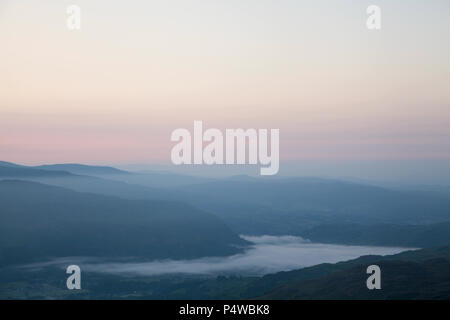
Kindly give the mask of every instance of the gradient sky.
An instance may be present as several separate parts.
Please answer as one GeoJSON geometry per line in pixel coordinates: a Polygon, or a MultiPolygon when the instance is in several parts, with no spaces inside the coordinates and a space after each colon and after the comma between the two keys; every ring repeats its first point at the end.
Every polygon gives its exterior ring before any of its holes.
{"type": "Polygon", "coordinates": [[[193,120],[203,120],[205,127],[230,128],[280,128],[280,161],[295,163],[310,162],[322,163],[329,168],[343,161],[377,161],[403,163],[422,161],[450,163],[450,3],[446,0],[374,1],[326,0],[307,1],[293,0],[247,0],[89,1],[85,0],[51,1],[0,0],[0,159],[27,164],[78,162],[97,164],[166,163],[170,162],[170,132],[181,127],[192,128],[193,120]],[[366,27],[366,9],[372,3],[382,8],[382,30],[370,32],[366,27]],[[71,4],[80,5],[82,12],[81,31],[69,31],[66,27],[66,7],[71,4]]]}

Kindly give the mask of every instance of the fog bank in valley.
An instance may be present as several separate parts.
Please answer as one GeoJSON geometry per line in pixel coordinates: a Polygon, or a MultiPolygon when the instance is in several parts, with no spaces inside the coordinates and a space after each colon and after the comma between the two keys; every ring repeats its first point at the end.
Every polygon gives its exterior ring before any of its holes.
{"type": "Polygon", "coordinates": [[[289,236],[241,236],[253,244],[244,253],[226,257],[210,257],[188,260],[167,260],[144,262],[139,262],[127,260],[119,261],[108,261],[87,257],[71,257],[38,264],[28,265],[27,268],[40,268],[50,265],[57,265],[66,266],[70,264],[76,264],[80,266],[82,271],[105,273],[113,274],[149,276],[173,274],[210,275],[228,274],[241,275],[262,275],[282,271],[287,271],[324,263],[333,263],[356,258],[363,255],[385,255],[398,253],[409,249],[394,247],[353,246],[312,243],[299,237],[289,236]]]}

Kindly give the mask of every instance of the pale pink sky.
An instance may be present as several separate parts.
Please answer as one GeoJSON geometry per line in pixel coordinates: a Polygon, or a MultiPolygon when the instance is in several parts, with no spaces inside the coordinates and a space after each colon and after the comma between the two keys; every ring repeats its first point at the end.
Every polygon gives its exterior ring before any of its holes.
{"type": "Polygon", "coordinates": [[[76,1],[82,10],[82,30],[67,31],[65,10],[70,1],[6,1],[0,8],[0,160],[31,164],[64,162],[107,163],[152,163],[169,162],[172,144],[169,139],[171,131],[180,127],[192,128],[193,120],[203,120],[205,127],[230,128],[280,128],[281,161],[308,159],[334,160],[339,159],[450,159],[450,43],[450,5],[445,1],[410,1],[407,6],[402,2],[380,1],[383,15],[382,31],[368,31],[365,26],[367,2],[305,1],[132,1],[120,4],[109,1],[76,1]]]}

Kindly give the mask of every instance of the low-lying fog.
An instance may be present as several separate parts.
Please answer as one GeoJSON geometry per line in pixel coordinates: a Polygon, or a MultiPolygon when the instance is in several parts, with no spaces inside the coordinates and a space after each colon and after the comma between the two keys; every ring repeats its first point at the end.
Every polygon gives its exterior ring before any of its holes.
{"type": "Polygon", "coordinates": [[[26,267],[31,268],[40,268],[50,265],[59,265],[63,267],[73,263],[79,265],[82,271],[129,275],[151,276],[155,275],[178,274],[212,275],[223,274],[254,275],[262,275],[282,271],[287,271],[324,263],[333,263],[356,258],[363,255],[384,255],[395,254],[407,250],[412,250],[410,248],[361,246],[354,246],[327,244],[312,243],[299,237],[289,236],[240,236],[253,244],[245,253],[224,257],[210,257],[188,260],[166,260],[147,262],[110,262],[93,258],[83,257],[73,257],[54,260],[50,262],[30,265],[26,267]]]}

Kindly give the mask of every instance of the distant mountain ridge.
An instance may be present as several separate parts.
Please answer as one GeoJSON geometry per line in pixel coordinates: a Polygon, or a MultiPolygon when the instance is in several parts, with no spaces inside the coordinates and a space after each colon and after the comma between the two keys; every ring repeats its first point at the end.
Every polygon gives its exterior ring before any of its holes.
{"type": "Polygon", "coordinates": [[[268,289],[264,294],[255,297],[259,299],[374,299],[450,299],[450,246],[409,251],[394,255],[384,256],[364,256],[356,259],[334,264],[324,264],[289,272],[270,275],[261,279],[258,286],[267,285],[268,289]],[[368,290],[366,286],[366,280],[368,276],[366,272],[367,267],[373,264],[378,265],[381,270],[381,290],[368,290]]]}
{"type": "Polygon", "coordinates": [[[0,166],[7,167],[24,167],[26,166],[16,164],[14,163],[4,161],[0,161],[0,166]]]}
{"type": "Polygon", "coordinates": [[[0,164],[0,178],[32,177],[56,177],[60,176],[65,177],[72,175],[70,172],[64,171],[51,171],[22,166],[18,166],[4,165],[0,164]]]}
{"type": "MultiPolygon", "coordinates": [[[[129,199],[166,200],[177,200],[175,196],[168,191],[160,189],[126,183],[120,180],[110,180],[105,178],[101,175],[87,175],[77,174],[66,171],[60,171],[39,169],[35,167],[29,167],[11,164],[3,165],[0,162],[0,179],[18,179],[28,181],[32,181],[50,185],[62,187],[81,192],[88,192],[106,195],[116,196],[129,199]]],[[[132,174],[118,174],[112,176],[132,176],[132,174]]]]}
{"type": "Polygon", "coordinates": [[[301,236],[314,242],[340,244],[355,245],[388,246],[413,247],[425,247],[450,246],[450,221],[441,223],[418,225],[404,225],[382,224],[370,225],[348,224],[323,224],[304,231],[300,232],[301,236]]]}
{"type": "MultiPolygon", "coordinates": [[[[310,177],[268,178],[237,176],[226,179],[216,179],[186,176],[168,173],[147,173],[143,174],[130,172],[126,174],[77,174],[67,171],[57,171],[26,167],[0,164],[0,178],[10,178],[37,181],[46,184],[69,188],[76,191],[116,196],[127,199],[166,200],[185,202],[216,215],[238,234],[261,235],[265,234],[278,235],[301,235],[306,230],[319,225],[353,224],[368,225],[390,224],[395,225],[430,224],[450,221],[450,197],[438,193],[396,190],[344,181],[310,177]]],[[[116,172],[114,168],[103,169],[81,165],[82,170],[94,172],[116,172]]],[[[75,170],[80,165],[63,165],[52,169],[63,168],[75,170]]]]}
{"type": "MultiPolygon", "coordinates": [[[[55,177],[63,174],[71,174],[75,176],[85,176],[96,177],[110,180],[112,182],[121,182],[154,188],[168,188],[210,182],[217,179],[190,176],[168,172],[151,171],[147,172],[135,172],[127,171],[108,166],[98,166],[73,163],[57,164],[50,164],[35,166],[26,166],[4,161],[0,161],[0,178],[4,177],[11,178],[18,177],[23,178],[27,176],[32,177],[55,177]],[[24,169],[20,172],[18,169],[24,169]]],[[[48,181],[42,181],[45,183],[51,183],[48,181]]]]}
{"type": "Polygon", "coordinates": [[[69,172],[75,174],[87,175],[91,174],[95,175],[120,174],[129,174],[129,172],[112,167],[108,166],[87,165],[83,164],[73,163],[55,164],[51,164],[35,166],[26,166],[4,161],[0,161],[0,167],[14,168],[42,170],[50,171],[65,172],[69,172]]]}
{"type": "Polygon", "coordinates": [[[62,164],[42,165],[33,167],[33,168],[46,170],[53,171],[67,171],[76,174],[85,174],[87,175],[92,174],[96,175],[96,174],[100,175],[117,174],[129,174],[129,172],[112,167],[108,166],[97,166],[87,165],[72,163],[68,163],[66,164],[62,164]]]}

